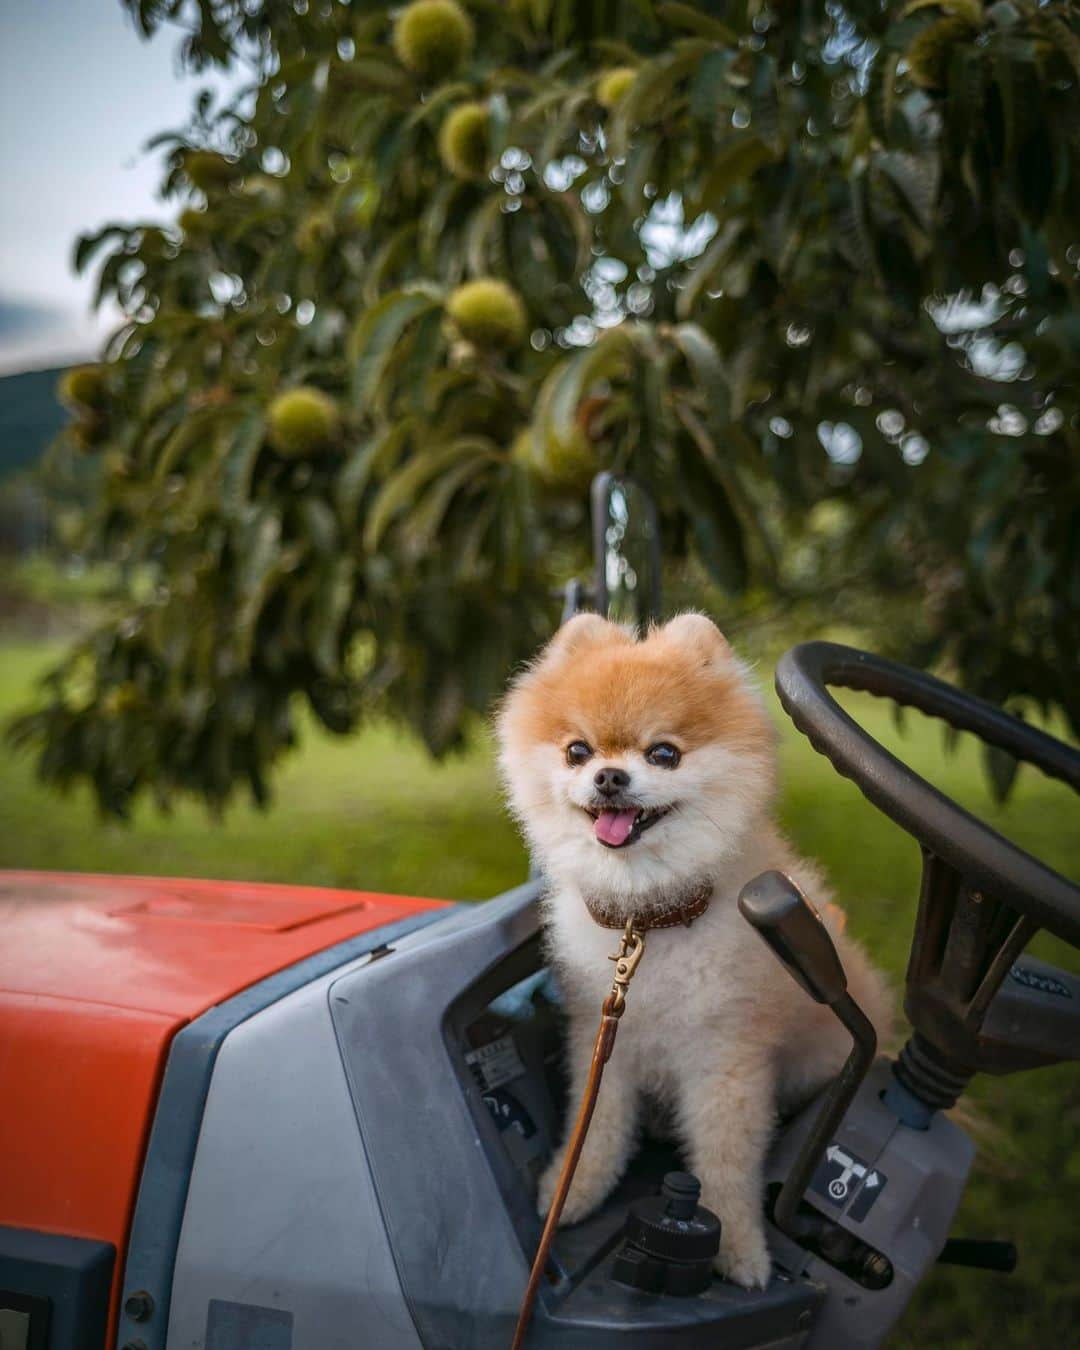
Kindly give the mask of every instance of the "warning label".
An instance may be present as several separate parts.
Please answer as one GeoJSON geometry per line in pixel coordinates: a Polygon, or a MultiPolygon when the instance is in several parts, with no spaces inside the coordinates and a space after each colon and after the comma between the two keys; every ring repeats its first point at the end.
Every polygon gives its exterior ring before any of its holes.
{"type": "Polygon", "coordinates": [[[846,1216],[856,1222],[865,1218],[887,1183],[887,1177],[857,1156],[834,1143],[826,1151],[825,1158],[815,1173],[809,1189],[842,1209],[855,1196],[846,1216]]]}
{"type": "Polygon", "coordinates": [[[525,1067],[518,1052],[512,1035],[507,1035],[465,1054],[465,1059],[482,1091],[489,1092],[518,1077],[525,1072],[525,1067]]]}
{"type": "Polygon", "coordinates": [[[507,1130],[513,1130],[524,1139],[531,1139],[536,1133],[536,1125],[528,1111],[512,1094],[501,1088],[497,1088],[486,1092],[483,1097],[484,1102],[495,1121],[501,1134],[507,1130]]]}

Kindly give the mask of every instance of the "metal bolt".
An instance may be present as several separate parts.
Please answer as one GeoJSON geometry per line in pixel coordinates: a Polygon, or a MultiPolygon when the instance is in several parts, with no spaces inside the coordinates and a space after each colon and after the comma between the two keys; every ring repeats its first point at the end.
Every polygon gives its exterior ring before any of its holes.
{"type": "Polygon", "coordinates": [[[126,1315],[136,1322],[143,1322],[150,1318],[154,1310],[154,1301],[151,1295],[144,1289],[133,1293],[125,1299],[124,1310],[126,1315]]]}
{"type": "Polygon", "coordinates": [[[885,1256],[876,1252],[870,1252],[863,1261],[861,1270],[862,1281],[868,1288],[875,1289],[883,1288],[891,1282],[893,1272],[891,1264],[885,1256]]]}

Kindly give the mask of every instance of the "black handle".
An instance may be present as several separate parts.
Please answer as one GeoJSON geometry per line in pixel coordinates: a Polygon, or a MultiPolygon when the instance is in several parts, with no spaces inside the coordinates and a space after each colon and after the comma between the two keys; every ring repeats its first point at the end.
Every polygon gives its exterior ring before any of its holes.
{"type": "Polygon", "coordinates": [[[819,914],[787,876],[775,869],[761,874],[743,887],[738,899],[739,911],[755,928],[805,991],[819,1003],[835,1005],[847,991],[846,976],[831,938],[819,914]]]}
{"type": "Polygon", "coordinates": [[[743,887],[738,900],[740,912],[759,932],[790,973],[814,999],[829,1006],[852,1036],[852,1049],[842,1069],[824,1095],[817,1114],[773,1207],[773,1220],[779,1228],[800,1243],[814,1238],[820,1232],[820,1215],[806,1222],[799,1213],[799,1204],[875,1057],[877,1041],[874,1027],[846,990],[846,977],[831,938],[818,913],[788,877],[776,870],[761,874],[743,887]]]}

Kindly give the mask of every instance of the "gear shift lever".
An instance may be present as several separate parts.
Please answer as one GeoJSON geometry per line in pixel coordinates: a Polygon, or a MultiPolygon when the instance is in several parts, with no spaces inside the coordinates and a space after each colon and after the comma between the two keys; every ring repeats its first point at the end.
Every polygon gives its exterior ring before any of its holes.
{"type": "Polygon", "coordinates": [[[839,1075],[828,1089],[816,1119],[777,1198],[773,1214],[775,1225],[797,1241],[813,1236],[815,1226],[798,1214],[800,1201],[875,1056],[877,1041],[873,1026],[848,992],[845,974],[831,937],[817,912],[785,874],[770,870],[753,879],[742,889],[738,901],[739,910],[765,940],[789,972],[813,999],[830,1007],[853,1037],[853,1048],[839,1075]]]}
{"type": "Polygon", "coordinates": [[[743,888],[738,901],[740,912],[757,930],[791,974],[811,997],[820,1003],[835,1005],[846,992],[846,976],[831,938],[820,916],[785,874],[770,870],[756,877],[743,888]]]}

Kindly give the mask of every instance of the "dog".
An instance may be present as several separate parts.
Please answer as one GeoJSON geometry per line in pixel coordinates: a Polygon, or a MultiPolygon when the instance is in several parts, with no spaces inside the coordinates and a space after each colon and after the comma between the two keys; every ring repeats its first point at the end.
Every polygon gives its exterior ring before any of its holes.
{"type": "MultiPolygon", "coordinates": [[[[743,884],[767,869],[781,869],[818,905],[844,963],[851,992],[884,1037],[888,1030],[891,997],[861,948],[843,935],[843,919],[815,865],[799,857],[772,822],[777,759],[772,725],[747,669],[709,618],[688,612],[640,638],[595,614],[579,614],[563,626],[534,662],[513,680],[496,716],[500,768],[509,803],[547,883],[542,905],[546,948],[562,989],[569,1020],[568,1049],[572,1102],[584,1093],[601,1006],[611,985],[612,930],[628,918],[697,917],[650,931],[562,1219],[570,1225],[597,1209],[617,1184],[631,1159],[646,1103],[668,1112],[688,1165],[702,1182],[702,1202],[723,1220],[717,1271],[741,1287],[764,1287],[771,1273],[764,1221],[763,1165],[777,1116],[801,1103],[839,1071],[851,1041],[832,1013],[799,988],[736,908],[743,884]]],[[[538,1209],[546,1214],[565,1157],[565,1141],[539,1180],[538,1209]]]]}

